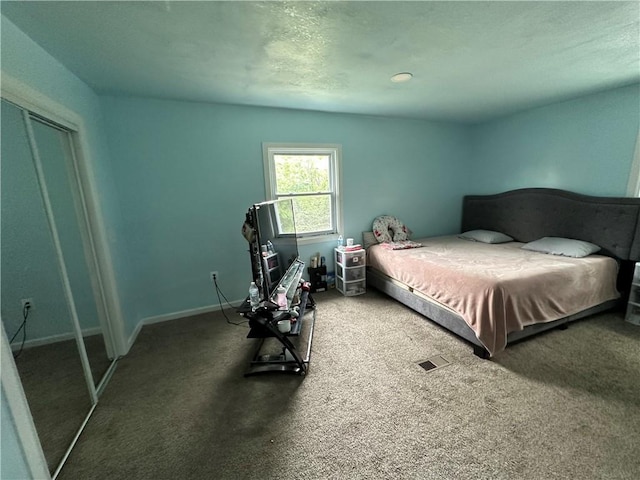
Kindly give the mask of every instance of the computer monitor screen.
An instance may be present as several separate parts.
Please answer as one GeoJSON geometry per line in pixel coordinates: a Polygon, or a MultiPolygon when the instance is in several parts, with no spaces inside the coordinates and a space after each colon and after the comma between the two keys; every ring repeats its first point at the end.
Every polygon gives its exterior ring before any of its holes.
{"type": "Polygon", "coordinates": [[[247,217],[252,219],[252,223],[255,235],[251,254],[257,257],[252,259],[253,275],[257,285],[261,286],[262,299],[267,300],[271,298],[283,278],[293,264],[299,261],[299,256],[296,235],[295,219],[292,200],[289,198],[281,199],[254,204],[250,209],[247,217]]]}

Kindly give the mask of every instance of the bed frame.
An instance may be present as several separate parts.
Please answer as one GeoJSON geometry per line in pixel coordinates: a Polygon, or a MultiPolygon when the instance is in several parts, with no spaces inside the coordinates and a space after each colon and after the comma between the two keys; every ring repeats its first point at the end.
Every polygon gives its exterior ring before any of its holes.
{"type": "MultiPolygon", "coordinates": [[[[528,326],[521,331],[510,333],[507,338],[507,345],[552,328],[567,328],[568,323],[594,314],[615,308],[626,303],[633,274],[634,262],[640,260],[640,198],[612,197],[594,197],[557,189],[539,188],[528,188],[492,195],[472,195],[463,197],[463,205],[461,231],[480,229],[499,231],[508,234],[517,241],[528,242],[547,236],[571,238],[588,241],[598,245],[603,249],[598,253],[617,258],[620,266],[617,285],[622,297],[555,321],[528,326]]],[[[412,289],[371,268],[368,268],[367,283],[423,315],[473,344],[475,354],[482,358],[489,358],[489,353],[479,341],[473,331],[460,316],[419,294],[412,289]]]]}

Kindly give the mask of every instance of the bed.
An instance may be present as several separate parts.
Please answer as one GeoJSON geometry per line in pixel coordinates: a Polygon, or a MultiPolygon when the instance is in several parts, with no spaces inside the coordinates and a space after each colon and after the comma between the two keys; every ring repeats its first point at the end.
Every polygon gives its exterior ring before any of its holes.
{"type": "Polygon", "coordinates": [[[630,286],[634,262],[640,258],[640,233],[637,228],[640,212],[640,198],[593,197],[555,189],[532,188],[516,190],[495,195],[464,196],[461,232],[479,229],[501,232],[513,237],[513,243],[489,244],[461,239],[456,235],[415,239],[424,246],[413,249],[391,250],[378,244],[367,248],[367,283],[418,312],[473,344],[475,354],[485,359],[499,353],[509,344],[552,328],[565,328],[569,322],[615,308],[625,302],[630,286]],[[598,253],[582,258],[571,258],[533,252],[520,248],[523,244],[543,237],[560,237],[584,240],[602,247],[598,253]]]}

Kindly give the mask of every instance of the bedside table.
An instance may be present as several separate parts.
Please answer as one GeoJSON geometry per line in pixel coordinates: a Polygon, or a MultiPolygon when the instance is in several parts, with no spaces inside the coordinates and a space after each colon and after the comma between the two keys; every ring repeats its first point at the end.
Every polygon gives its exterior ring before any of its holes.
{"type": "Polygon", "coordinates": [[[626,321],[635,325],[640,325],[640,262],[635,264],[634,274],[630,291],[625,318],[626,321]]]}
{"type": "Polygon", "coordinates": [[[363,249],[352,251],[346,251],[339,248],[335,248],[336,282],[336,288],[346,296],[354,296],[366,293],[366,251],[363,249]]]}

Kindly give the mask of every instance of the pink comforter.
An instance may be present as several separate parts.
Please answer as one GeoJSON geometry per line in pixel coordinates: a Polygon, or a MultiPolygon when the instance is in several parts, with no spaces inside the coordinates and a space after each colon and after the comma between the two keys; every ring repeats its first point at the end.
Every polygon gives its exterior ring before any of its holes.
{"type": "Polygon", "coordinates": [[[461,316],[492,355],[505,348],[508,334],[531,324],[556,320],[619,297],[616,287],[617,262],[609,257],[594,255],[578,259],[538,253],[521,249],[522,243],[514,242],[497,245],[464,240],[454,236],[417,239],[424,247],[406,250],[387,250],[376,244],[368,249],[367,264],[372,267],[450,308],[461,316]]]}

